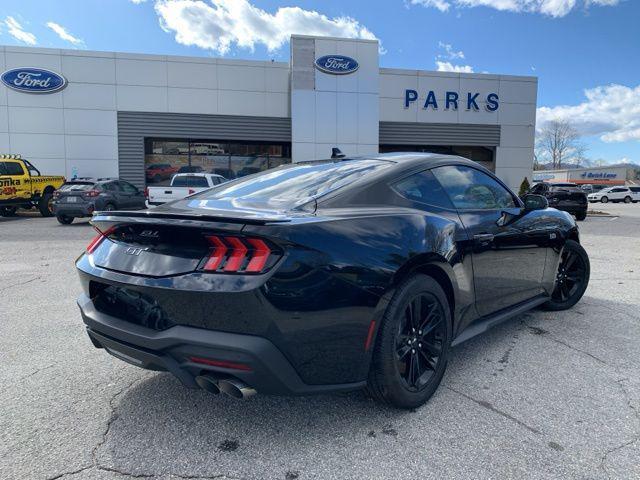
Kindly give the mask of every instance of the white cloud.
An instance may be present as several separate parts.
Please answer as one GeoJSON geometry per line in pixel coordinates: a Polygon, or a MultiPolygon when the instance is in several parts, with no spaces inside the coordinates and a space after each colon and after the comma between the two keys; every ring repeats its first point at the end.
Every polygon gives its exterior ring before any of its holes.
{"type": "Polygon", "coordinates": [[[17,40],[30,45],[35,45],[37,42],[35,35],[31,33],[24,30],[22,26],[15,18],[11,16],[7,16],[4,23],[8,29],[8,33],[12,36],[17,40]]]}
{"type": "Polygon", "coordinates": [[[137,4],[145,3],[148,0],[130,0],[132,3],[137,4]]]}
{"type": "Polygon", "coordinates": [[[453,6],[460,8],[469,8],[482,6],[492,8],[501,11],[537,13],[554,17],[561,17],[565,16],[580,4],[587,8],[594,6],[614,6],[620,3],[621,0],[411,0],[411,4],[432,7],[444,12],[453,6]]]}
{"type": "Polygon", "coordinates": [[[540,130],[548,121],[557,119],[569,121],[582,135],[599,137],[603,142],[622,142],[635,140],[640,142],[640,85],[635,88],[614,84],[584,90],[585,101],[576,105],[563,105],[552,107],[542,107],[537,109],[537,126],[540,130]]]}
{"type": "Polygon", "coordinates": [[[416,5],[421,5],[427,7],[432,7],[444,12],[448,11],[451,5],[447,0],[411,0],[411,4],[416,5]]]}
{"type": "Polygon", "coordinates": [[[265,45],[269,51],[275,51],[284,45],[292,34],[320,35],[353,38],[376,39],[375,35],[363,25],[351,17],[338,17],[330,18],[318,12],[297,7],[280,7],[272,14],[253,5],[247,0],[212,0],[208,3],[201,0],[159,0],[154,4],[161,26],[165,31],[175,33],[175,38],[178,43],[212,50],[220,54],[226,54],[233,45],[252,50],[258,45],[265,45]]]}
{"type": "Polygon", "coordinates": [[[464,59],[465,55],[463,51],[456,51],[451,44],[449,44],[439,41],[439,48],[444,49],[445,54],[439,54],[438,56],[439,58],[458,59],[464,59]]]}
{"type": "Polygon", "coordinates": [[[453,65],[453,63],[436,60],[437,71],[446,72],[470,73],[473,73],[473,67],[466,65],[453,65]]]}
{"type": "Polygon", "coordinates": [[[81,39],[74,36],[67,31],[66,28],[54,22],[46,22],[46,26],[55,32],[61,39],[69,42],[77,46],[84,45],[84,41],[81,39]]]}

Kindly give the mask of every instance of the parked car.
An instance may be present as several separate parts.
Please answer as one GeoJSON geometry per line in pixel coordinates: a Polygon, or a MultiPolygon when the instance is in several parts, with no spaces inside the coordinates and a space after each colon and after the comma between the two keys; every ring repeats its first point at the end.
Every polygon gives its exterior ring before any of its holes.
{"type": "Polygon", "coordinates": [[[187,166],[183,166],[178,169],[177,173],[200,173],[204,172],[204,170],[201,166],[195,165],[189,165],[187,166]]]}
{"type": "Polygon", "coordinates": [[[583,184],[582,186],[581,184],[581,189],[586,193],[588,194],[597,192],[603,189],[608,187],[607,185],[597,184],[583,184]]]}
{"type": "Polygon", "coordinates": [[[452,347],[503,321],[539,305],[551,310],[568,310],[580,300],[589,282],[590,261],[580,242],[576,221],[568,213],[549,208],[545,197],[527,194],[522,201],[490,172],[474,162],[459,157],[424,153],[394,153],[367,157],[292,164],[242,178],[146,212],[113,212],[94,216],[92,223],[98,232],[76,264],[83,289],[78,301],[92,344],[125,361],[146,369],[170,371],[187,386],[240,398],[256,393],[299,395],[368,388],[375,398],[399,408],[414,408],[425,402],[440,384],[452,347]]]}
{"type": "Polygon", "coordinates": [[[27,160],[18,155],[10,154],[2,154],[0,158],[0,216],[14,216],[18,208],[30,209],[37,208],[43,217],[53,216],[52,201],[54,191],[65,182],[65,176],[42,175],[38,169],[27,160]]]}
{"type": "Polygon", "coordinates": [[[640,202],[640,186],[630,186],[628,187],[632,194],[632,199],[633,203],[635,203],[640,202]]]}
{"type": "MultiPolygon", "coordinates": [[[[617,186],[613,187],[610,187],[588,195],[588,202],[598,202],[607,203],[610,201],[616,203],[620,202],[631,203],[637,195],[625,186],[617,186]]],[[[636,201],[640,199],[639,197],[636,201]]]]}
{"type": "Polygon", "coordinates": [[[76,217],[89,217],[96,211],[110,211],[122,209],[129,210],[136,210],[146,208],[144,193],[129,182],[108,178],[81,178],[66,182],[54,193],[53,210],[59,223],[66,225],[71,224],[76,217]]]}
{"type": "Polygon", "coordinates": [[[173,177],[169,186],[147,187],[145,191],[149,205],[156,206],[192,195],[220,184],[227,180],[223,177],[219,175],[201,173],[178,173],[173,177]]]}
{"type": "Polygon", "coordinates": [[[148,165],[145,171],[145,174],[147,182],[153,182],[158,183],[164,180],[170,179],[172,175],[178,172],[178,168],[169,164],[165,163],[160,163],[158,164],[152,164],[148,165]]]}
{"type": "Polygon", "coordinates": [[[531,194],[541,195],[546,197],[550,206],[559,210],[567,211],[575,216],[577,220],[581,221],[586,218],[588,206],[587,196],[583,190],[574,183],[563,182],[563,183],[558,182],[554,183],[543,182],[535,185],[529,190],[531,194]]]}

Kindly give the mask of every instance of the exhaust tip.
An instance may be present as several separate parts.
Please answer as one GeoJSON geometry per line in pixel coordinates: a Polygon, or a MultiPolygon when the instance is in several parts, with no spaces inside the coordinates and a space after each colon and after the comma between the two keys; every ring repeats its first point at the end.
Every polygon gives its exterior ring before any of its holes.
{"type": "Polygon", "coordinates": [[[215,395],[220,393],[220,389],[218,385],[218,380],[210,375],[200,375],[195,378],[196,383],[204,390],[210,393],[215,395]]]}
{"type": "Polygon", "coordinates": [[[227,380],[220,380],[217,385],[220,391],[234,398],[239,399],[245,399],[254,395],[257,393],[255,389],[252,388],[240,381],[235,379],[229,379],[227,380]]]}

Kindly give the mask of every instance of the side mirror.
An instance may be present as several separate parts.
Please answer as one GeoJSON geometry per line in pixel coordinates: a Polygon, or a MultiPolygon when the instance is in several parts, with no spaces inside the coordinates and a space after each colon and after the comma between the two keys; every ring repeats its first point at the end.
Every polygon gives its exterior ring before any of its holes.
{"type": "Polygon", "coordinates": [[[545,209],[549,207],[548,201],[545,196],[532,194],[527,194],[522,197],[522,199],[525,205],[525,211],[541,210],[545,209]]]}

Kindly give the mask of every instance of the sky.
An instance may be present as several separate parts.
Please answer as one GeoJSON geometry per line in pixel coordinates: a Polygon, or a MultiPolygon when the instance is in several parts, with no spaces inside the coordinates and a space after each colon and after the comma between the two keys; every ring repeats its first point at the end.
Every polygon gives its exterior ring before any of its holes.
{"type": "Polygon", "coordinates": [[[295,33],[378,39],[380,43],[380,66],[389,67],[537,76],[539,80],[537,128],[554,119],[569,120],[581,134],[588,149],[585,155],[593,161],[640,163],[640,31],[637,24],[640,19],[640,0],[239,0],[58,0],[54,2],[0,0],[0,44],[179,55],[289,61],[288,35],[295,33]]]}

